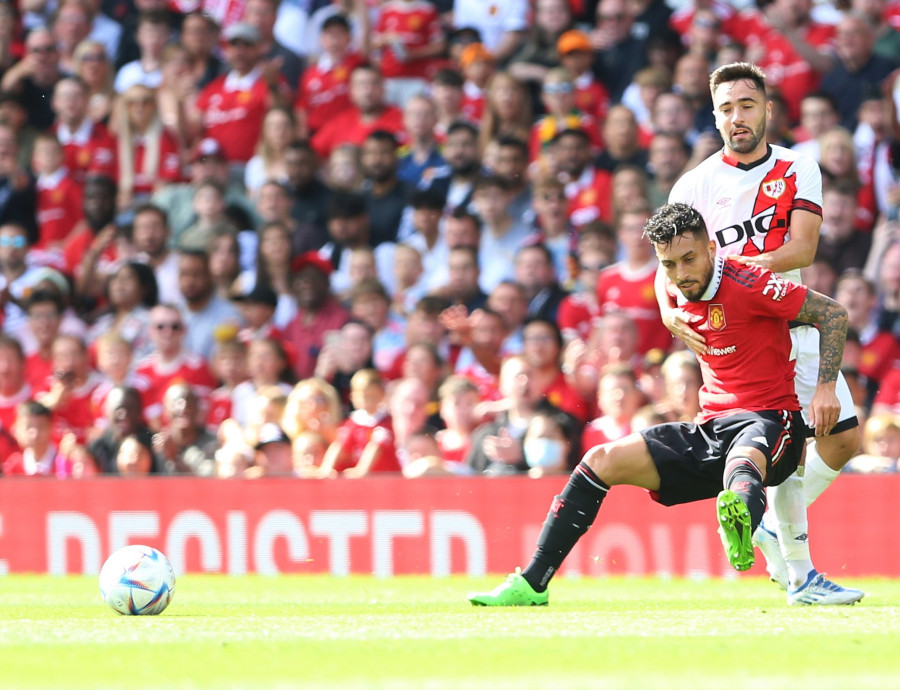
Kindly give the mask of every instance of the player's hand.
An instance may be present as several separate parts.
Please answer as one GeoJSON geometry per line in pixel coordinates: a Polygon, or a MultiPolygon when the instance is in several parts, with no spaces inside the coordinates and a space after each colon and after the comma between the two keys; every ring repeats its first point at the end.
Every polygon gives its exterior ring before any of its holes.
{"type": "Polygon", "coordinates": [[[809,406],[809,426],[814,429],[816,437],[828,435],[837,423],[841,406],[835,392],[835,384],[817,386],[809,406]]]}
{"type": "Polygon", "coordinates": [[[772,258],[771,253],[764,253],[755,256],[733,255],[729,255],[727,258],[743,265],[754,266],[768,270],[772,270],[773,261],[772,258]]]}
{"type": "Polygon", "coordinates": [[[696,323],[701,320],[700,316],[691,314],[679,308],[673,308],[667,312],[663,319],[664,324],[670,332],[684,342],[690,350],[699,356],[706,353],[706,342],[704,337],[693,328],[691,324],[696,323]]]}

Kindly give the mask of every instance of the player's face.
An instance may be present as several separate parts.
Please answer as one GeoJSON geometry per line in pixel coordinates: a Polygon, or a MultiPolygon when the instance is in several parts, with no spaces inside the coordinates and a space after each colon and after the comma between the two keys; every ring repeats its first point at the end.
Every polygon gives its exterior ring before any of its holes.
{"type": "Polygon", "coordinates": [[[766,150],[765,134],[766,124],[771,114],[771,107],[764,95],[751,81],[743,79],[721,84],[714,93],[714,113],[717,127],[725,143],[727,150],[739,160],[752,160],[766,150]]]}
{"type": "Polygon", "coordinates": [[[692,234],[677,235],[669,245],[658,244],[654,245],[657,256],[669,279],[689,301],[699,301],[712,279],[716,245],[705,236],[699,236],[692,234]]]}

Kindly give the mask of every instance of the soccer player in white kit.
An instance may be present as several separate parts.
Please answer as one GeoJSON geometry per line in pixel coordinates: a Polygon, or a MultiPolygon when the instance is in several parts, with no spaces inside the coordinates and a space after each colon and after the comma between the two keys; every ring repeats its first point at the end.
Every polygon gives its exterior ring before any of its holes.
{"type": "MultiPolygon", "coordinates": [[[[765,75],[760,68],[749,63],[734,63],[718,68],[709,78],[716,122],[725,147],[682,176],[671,190],[668,203],[681,202],[696,208],[703,217],[720,256],[734,258],[746,264],[764,267],[799,284],[801,268],[813,262],[821,223],[822,175],[813,158],[766,142],[765,130],[772,109],[766,95],[765,75]]],[[[853,604],[865,595],[862,591],[839,586],[816,571],[811,561],[807,533],[806,507],[828,487],[858,447],[859,426],[849,388],[841,375],[834,389],[841,406],[837,425],[825,436],[817,426],[813,394],[817,384],[819,332],[808,325],[791,329],[796,374],[795,387],[808,426],[815,431],[815,442],[808,445],[805,472],[768,491],[770,510],[753,539],[767,559],[770,577],[788,591],[789,604],[853,604]]],[[[666,327],[697,353],[705,351],[704,339],[692,329],[684,314],[659,302],[666,327]]],[[[660,270],[657,283],[657,295],[663,274],[660,270]]]]}

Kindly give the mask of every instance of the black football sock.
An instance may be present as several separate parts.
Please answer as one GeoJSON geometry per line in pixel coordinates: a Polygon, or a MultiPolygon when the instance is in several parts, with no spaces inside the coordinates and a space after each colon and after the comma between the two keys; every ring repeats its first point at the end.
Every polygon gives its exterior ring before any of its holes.
{"type": "Polygon", "coordinates": [[[766,495],[760,471],[750,459],[745,457],[734,457],[729,460],[726,466],[724,486],[741,497],[750,512],[752,528],[754,532],[761,522],[766,509],[766,495]]]}
{"type": "Polygon", "coordinates": [[[596,476],[586,463],[581,462],[575,469],[562,493],[555,497],[537,543],[537,548],[531,562],[522,574],[535,591],[543,593],[552,577],[576,543],[592,524],[610,487],[596,476]]]}

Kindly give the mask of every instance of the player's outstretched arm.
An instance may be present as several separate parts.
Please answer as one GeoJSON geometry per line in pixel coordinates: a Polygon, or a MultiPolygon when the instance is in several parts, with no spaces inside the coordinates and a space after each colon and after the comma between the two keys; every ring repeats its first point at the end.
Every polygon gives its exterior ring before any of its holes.
{"type": "Polygon", "coordinates": [[[820,436],[827,435],[837,422],[841,406],[834,391],[842,360],[848,322],[847,310],[834,300],[810,289],[795,319],[799,322],[818,325],[820,334],[818,379],[817,387],[809,407],[810,425],[815,428],[815,435],[820,436]]]}
{"type": "Polygon", "coordinates": [[[657,270],[654,287],[662,321],[669,331],[684,342],[698,356],[706,353],[706,345],[705,338],[692,328],[690,324],[699,318],[689,314],[674,305],[666,289],[668,279],[661,264],[657,270]]]}
{"type": "Polygon", "coordinates": [[[819,239],[819,234],[822,220],[821,216],[809,211],[794,209],[791,214],[790,227],[790,239],[781,246],[771,251],[752,256],[732,255],[727,257],[746,265],[752,265],[767,269],[776,273],[781,273],[809,266],[814,259],[819,239]]]}

